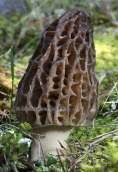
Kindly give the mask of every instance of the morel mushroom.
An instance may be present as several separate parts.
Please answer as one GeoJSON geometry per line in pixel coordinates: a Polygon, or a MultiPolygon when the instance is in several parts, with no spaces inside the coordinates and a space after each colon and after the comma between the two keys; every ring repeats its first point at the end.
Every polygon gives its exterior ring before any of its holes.
{"type": "MultiPolygon", "coordinates": [[[[28,67],[18,86],[18,90],[15,102],[16,112],[16,117],[21,123],[26,121],[33,126],[43,126],[33,130],[33,131],[46,137],[40,139],[42,144],[42,148],[45,156],[46,156],[48,152],[56,154],[56,149],[57,147],[60,151],[65,150],[61,147],[60,142],[66,149],[67,147],[65,140],[69,135],[71,127],[84,126],[90,125],[94,118],[98,110],[99,106],[98,88],[99,84],[95,72],[96,56],[94,44],[93,39],[93,29],[92,22],[90,16],[83,11],[78,9],[74,9],[67,12],[53,22],[48,26],[47,26],[42,35],[40,42],[33,55],[29,62],[28,67]],[[55,125],[51,125],[49,124],[57,124],[55,125]]],[[[35,160],[42,156],[42,150],[38,146],[37,142],[33,142],[32,146],[31,155],[31,160],[35,160]]],[[[35,135],[34,137],[38,142],[38,136],[35,135]]]]}

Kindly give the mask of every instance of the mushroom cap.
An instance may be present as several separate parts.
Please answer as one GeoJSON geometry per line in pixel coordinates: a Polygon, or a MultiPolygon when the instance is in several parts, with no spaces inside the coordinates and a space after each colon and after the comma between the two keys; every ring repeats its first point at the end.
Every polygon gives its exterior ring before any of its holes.
{"type": "Polygon", "coordinates": [[[96,54],[93,39],[93,27],[92,22],[90,16],[83,11],[78,9],[74,9],[65,13],[59,18],[46,27],[42,34],[41,40],[29,62],[29,64],[25,73],[20,82],[19,82],[17,94],[15,102],[16,118],[21,122],[29,122],[32,126],[54,124],[60,125],[79,126],[85,126],[90,125],[94,118],[97,113],[99,106],[99,94],[98,96],[99,83],[95,74],[96,54]]]}

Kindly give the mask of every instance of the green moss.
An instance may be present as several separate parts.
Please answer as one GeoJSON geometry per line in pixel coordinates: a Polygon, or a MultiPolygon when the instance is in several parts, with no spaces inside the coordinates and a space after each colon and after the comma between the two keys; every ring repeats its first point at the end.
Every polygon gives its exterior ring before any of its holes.
{"type": "Polygon", "coordinates": [[[92,172],[117,172],[118,166],[118,148],[116,143],[112,142],[111,141],[108,145],[108,149],[106,150],[105,151],[106,154],[108,158],[107,164],[106,161],[101,161],[101,163],[98,162],[96,165],[92,165],[86,164],[85,163],[81,165],[82,169],[82,172],[89,172],[87,171],[92,172]],[[106,163],[106,165],[103,164],[106,163]]]}
{"type": "Polygon", "coordinates": [[[20,123],[19,125],[19,129],[20,128],[24,130],[27,130],[32,128],[30,124],[26,122],[22,123],[20,123]]]}
{"type": "Polygon", "coordinates": [[[19,159],[17,158],[23,154],[26,155],[28,150],[28,146],[27,142],[20,142],[22,143],[18,142],[22,139],[26,139],[22,136],[24,135],[21,133],[13,127],[11,128],[9,129],[11,130],[5,130],[5,131],[0,133],[0,160],[2,157],[4,153],[6,157],[9,162],[16,161],[19,159]]]}
{"type": "Polygon", "coordinates": [[[97,57],[96,62],[97,60],[96,66],[96,70],[103,70],[104,67],[106,70],[110,70],[117,69],[118,63],[118,57],[117,44],[118,42],[115,36],[116,35],[111,32],[110,32],[108,33],[107,33],[103,35],[102,33],[97,33],[99,34],[94,35],[94,39],[96,51],[96,59],[97,57]]]}
{"type": "MultiPolygon", "coordinates": [[[[94,122],[95,128],[95,129],[88,127],[77,127],[72,131],[70,136],[69,137],[67,141],[69,143],[74,141],[75,139],[75,142],[77,137],[81,142],[83,142],[92,138],[96,137],[96,136],[104,134],[113,130],[114,128],[107,127],[97,128],[97,126],[102,125],[112,124],[111,123],[111,122],[113,119],[113,117],[112,116],[108,117],[109,118],[103,120],[97,121],[94,122]]],[[[111,139],[109,138],[105,140],[101,143],[101,145],[106,146],[107,146],[109,141],[111,141],[111,139]]],[[[75,151],[72,147],[71,149],[73,153],[73,150],[75,153],[75,151]]],[[[117,117],[117,113],[114,117],[115,118],[117,117]]],[[[96,118],[99,119],[100,119],[100,117],[96,118]]]]}

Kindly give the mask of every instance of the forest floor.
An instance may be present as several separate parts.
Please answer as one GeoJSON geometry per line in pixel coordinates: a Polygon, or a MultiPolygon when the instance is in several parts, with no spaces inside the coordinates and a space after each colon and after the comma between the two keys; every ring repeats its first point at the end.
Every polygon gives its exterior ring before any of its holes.
{"type": "MultiPolygon", "coordinates": [[[[41,20],[33,20],[31,15],[27,16],[20,16],[19,13],[9,18],[0,15],[0,37],[2,43],[0,43],[0,172],[23,171],[60,171],[58,172],[85,171],[117,171],[118,165],[118,94],[118,52],[117,48],[118,42],[118,28],[111,24],[108,26],[102,24],[94,26],[94,40],[96,51],[96,72],[100,85],[99,90],[100,106],[99,111],[92,125],[88,127],[78,127],[73,130],[67,141],[70,148],[70,152],[68,152],[67,156],[62,159],[60,157],[56,158],[52,155],[49,154],[48,160],[42,159],[41,163],[37,161],[33,166],[28,160],[29,156],[29,148],[26,142],[18,144],[18,140],[23,139],[33,140],[30,124],[24,123],[20,124],[16,119],[13,104],[17,91],[17,86],[27,67],[30,58],[39,42],[42,31],[47,23],[53,20],[48,17],[43,18],[43,11],[41,20]],[[13,49],[10,47],[13,46],[13,49]]],[[[55,15],[50,17],[55,18],[55,15]]]]}

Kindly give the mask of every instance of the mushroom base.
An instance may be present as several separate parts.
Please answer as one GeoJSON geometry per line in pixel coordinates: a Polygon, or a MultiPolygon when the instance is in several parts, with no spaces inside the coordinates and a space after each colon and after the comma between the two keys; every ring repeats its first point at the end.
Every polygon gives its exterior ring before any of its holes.
{"type": "Polygon", "coordinates": [[[68,149],[67,143],[64,141],[68,138],[72,128],[71,127],[63,126],[58,126],[52,125],[50,126],[44,126],[37,128],[33,129],[34,134],[33,137],[34,139],[31,146],[31,153],[30,160],[31,162],[36,161],[36,160],[41,158],[42,157],[47,157],[47,153],[51,153],[52,154],[57,155],[57,150],[55,149],[58,149],[59,155],[65,154],[68,149]],[[64,148],[62,148],[61,144],[62,144],[64,148]]]}

